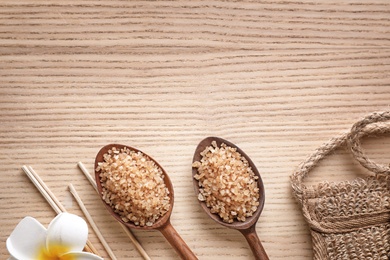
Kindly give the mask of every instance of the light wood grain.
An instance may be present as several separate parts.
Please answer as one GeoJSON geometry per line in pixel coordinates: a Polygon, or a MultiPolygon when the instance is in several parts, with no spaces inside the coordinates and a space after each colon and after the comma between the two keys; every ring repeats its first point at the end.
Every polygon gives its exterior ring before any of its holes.
{"type": "MultiPolygon", "coordinates": [[[[252,259],[251,251],[240,233],[217,225],[201,211],[192,187],[191,172],[192,155],[199,141],[212,134],[234,142],[250,156],[262,174],[266,195],[265,207],[257,225],[257,231],[270,259],[312,259],[311,244],[308,228],[291,193],[289,177],[295,167],[320,144],[350,127],[352,123],[370,112],[390,109],[390,3],[386,1],[161,1],[21,1],[1,0],[0,5],[0,170],[3,181],[0,185],[0,259],[9,257],[4,242],[20,219],[29,214],[47,225],[55,214],[21,171],[21,165],[31,165],[70,212],[83,215],[67,190],[68,183],[73,183],[118,259],[142,258],[123,231],[108,214],[91,186],[76,165],[81,160],[92,173],[94,158],[101,146],[110,143],[122,143],[138,148],[156,159],[169,174],[175,188],[175,202],[171,222],[199,259],[252,259]]],[[[339,150],[320,166],[307,181],[314,183],[326,179],[348,179],[366,174],[344,150],[339,150]]],[[[178,259],[177,255],[159,232],[133,231],[152,259],[178,259]]],[[[365,146],[374,160],[385,162],[388,158],[390,138],[367,139],[365,146]]],[[[89,240],[108,258],[95,235],[91,230],[89,240]]]]}

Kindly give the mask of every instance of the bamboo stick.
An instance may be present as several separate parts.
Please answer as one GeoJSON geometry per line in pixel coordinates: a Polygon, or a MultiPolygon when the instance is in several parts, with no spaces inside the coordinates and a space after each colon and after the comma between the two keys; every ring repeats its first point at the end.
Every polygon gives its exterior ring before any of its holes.
{"type": "Polygon", "coordinates": [[[72,184],[69,184],[69,190],[71,194],[72,194],[79,206],[82,211],[89,222],[96,235],[97,235],[102,244],[112,260],[116,260],[117,259],[110,247],[95,223],[93,219],[82,201],[75,188],[72,184]]]}
{"type": "Polygon", "coordinates": [[[63,210],[59,208],[57,204],[42,186],[35,176],[33,174],[26,166],[23,166],[22,168],[25,173],[41,194],[46,200],[52,208],[56,213],[57,214],[59,214],[64,211],[63,210]]]}

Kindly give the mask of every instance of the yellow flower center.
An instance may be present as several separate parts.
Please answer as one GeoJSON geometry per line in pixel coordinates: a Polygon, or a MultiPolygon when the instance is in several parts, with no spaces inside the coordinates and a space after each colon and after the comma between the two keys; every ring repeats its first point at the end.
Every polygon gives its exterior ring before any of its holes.
{"type": "Polygon", "coordinates": [[[51,245],[50,248],[50,253],[45,247],[41,247],[39,250],[37,260],[74,260],[76,259],[72,256],[66,255],[62,255],[66,252],[70,252],[70,248],[66,246],[62,245],[51,245]]]}

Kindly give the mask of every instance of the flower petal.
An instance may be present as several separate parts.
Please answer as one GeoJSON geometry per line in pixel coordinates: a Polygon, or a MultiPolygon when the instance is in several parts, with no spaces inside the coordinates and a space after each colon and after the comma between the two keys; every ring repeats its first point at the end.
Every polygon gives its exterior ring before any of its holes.
{"type": "Polygon", "coordinates": [[[103,260],[103,258],[94,254],[87,252],[70,252],[65,254],[61,257],[64,259],[69,259],[86,260],[103,260]]]}
{"type": "Polygon", "coordinates": [[[37,220],[31,217],[24,217],[15,228],[6,242],[6,246],[8,250],[12,257],[18,259],[18,260],[35,259],[37,255],[39,248],[45,247],[46,233],[45,227],[40,224],[37,220]]]}
{"type": "Polygon", "coordinates": [[[74,251],[82,251],[87,241],[88,233],[88,228],[87,224],[84,219],[73,214],[67,213],[61,213],[54,219],[53,219],[48,228],[47,233],[46,246],[48,251],[56,255],[62,255],[69,252],[74,251]]]}

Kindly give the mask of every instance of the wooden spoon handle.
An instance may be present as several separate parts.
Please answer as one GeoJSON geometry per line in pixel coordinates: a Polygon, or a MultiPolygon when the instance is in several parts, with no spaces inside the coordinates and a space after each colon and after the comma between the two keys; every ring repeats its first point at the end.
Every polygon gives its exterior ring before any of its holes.
{"type": "Polygon", "coordinates": [[[159,228],[158,229],[172,246],[176,251],[182,259],[189,260],[193,260],[198,259],[191,250],[185,242],[180,236],[174,228],[169,221],[166,224],[159,228]]]}
{"type": "Polygon", "coordinates": [[[246,230],[242,230],[241,233],[243,234],[247,241],[252,251],[255,258],[255,259],[260,260],[269,260],[269,259],[261,242],[257,234],[254,226],[251,228],[246,230]]]}

